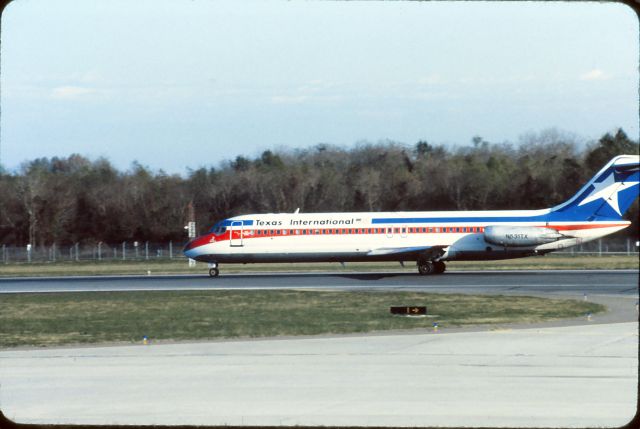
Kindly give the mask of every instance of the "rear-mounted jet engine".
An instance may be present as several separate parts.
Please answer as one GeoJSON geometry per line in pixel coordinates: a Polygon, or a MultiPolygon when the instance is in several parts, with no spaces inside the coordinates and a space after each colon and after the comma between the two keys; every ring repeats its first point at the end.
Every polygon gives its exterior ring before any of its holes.
{"type": "Polygon", "coordinates": [[[554,242],[566,237],[559,233],[553,229],[541,227],[509,226],[492,225],[485,227],[484,236],[486,242],[496,245],[508,247],[521,247],[532,246],[554,242]]]}

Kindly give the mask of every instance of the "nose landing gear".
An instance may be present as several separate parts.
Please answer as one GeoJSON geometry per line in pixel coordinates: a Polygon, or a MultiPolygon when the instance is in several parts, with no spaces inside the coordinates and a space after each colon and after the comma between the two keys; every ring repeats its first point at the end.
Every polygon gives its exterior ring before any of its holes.
{"type": "Polygon", "coordinates": [[[219,274],[218,264],[216,263],[209,263],[209,276],[212,277],[217,277],[219,274]]]}

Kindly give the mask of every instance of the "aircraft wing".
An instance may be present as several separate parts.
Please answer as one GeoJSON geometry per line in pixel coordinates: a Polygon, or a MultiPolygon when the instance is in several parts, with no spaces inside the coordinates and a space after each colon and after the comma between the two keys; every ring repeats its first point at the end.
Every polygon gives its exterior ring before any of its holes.
{"type": "Polygon", "coordinates": [[[401,254],[422,254],[428,257],[431,256],[436,257],[441,256],[444,252],[444,246],[418,246],[416,247],[388,247],[373,249],[368,252],[367,255],[374,256],[384,255],[401,254]]]}

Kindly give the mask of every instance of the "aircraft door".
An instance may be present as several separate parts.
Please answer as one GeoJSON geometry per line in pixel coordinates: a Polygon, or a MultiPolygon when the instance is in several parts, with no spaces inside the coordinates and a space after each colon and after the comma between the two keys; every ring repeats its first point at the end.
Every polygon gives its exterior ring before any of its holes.
{"type": "Polygon", "coordinates": [[[232,221],[229,228],[230,234],[230,247],[239,247],[243,246],[243,221],[232,221]]]}

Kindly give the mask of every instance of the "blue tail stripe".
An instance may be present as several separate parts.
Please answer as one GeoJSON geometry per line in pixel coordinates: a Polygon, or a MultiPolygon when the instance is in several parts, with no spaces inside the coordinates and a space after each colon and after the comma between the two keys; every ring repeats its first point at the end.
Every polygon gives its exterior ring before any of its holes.
{"type": "Polygon", "coordinates": [[[573,197],[566,202],[551,209],[548,220],[619,220],[638,196],[639,168],[638,156],[623,155],[613,159],[601,170],[573,197]]]}

